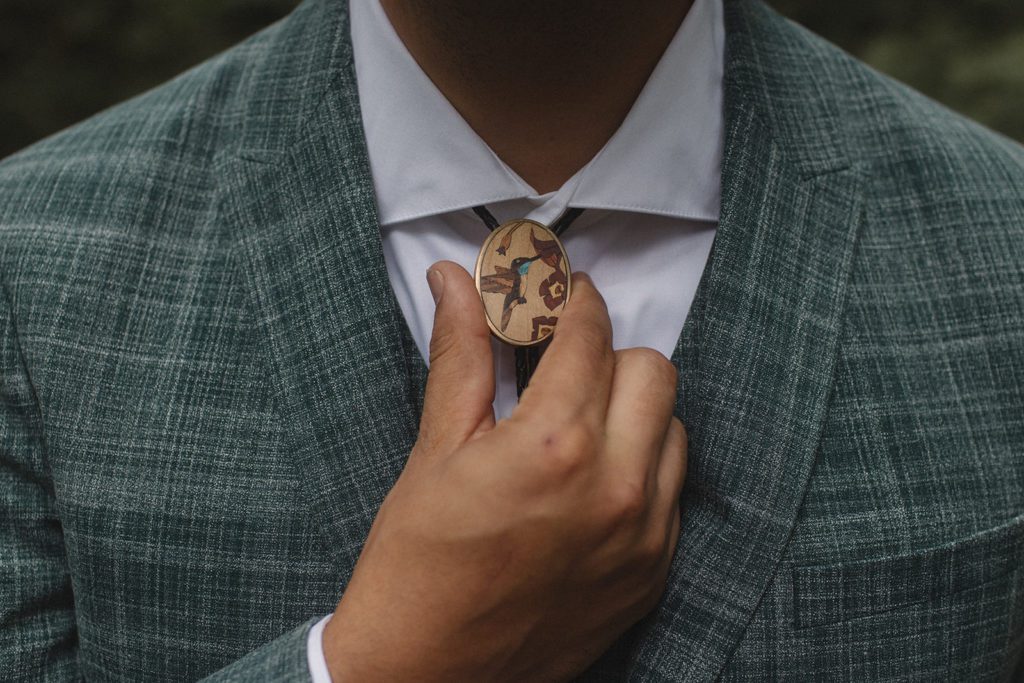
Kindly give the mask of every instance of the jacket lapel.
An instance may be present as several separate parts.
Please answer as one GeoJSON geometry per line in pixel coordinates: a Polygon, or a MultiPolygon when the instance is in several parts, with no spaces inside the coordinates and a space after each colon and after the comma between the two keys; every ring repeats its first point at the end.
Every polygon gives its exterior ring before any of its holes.
{"type": "Polygon", "coordinates": [[[717,679],[775,573],[794,526],[815,458],[829,398],[854,245],[863,212],[860,170],[848,160],[841,128],[840,95],[826,91],[829,75],[811,61],[816,41],[757,2],[726,0],[727,50],[725,85],[726,138],[722,172],[722,211],[712,251],[674,357],[682,380],[676,412],[688,427],[690,463],[683,501],[681,535],[666,593],[659,608],[639,624],[588,672],[596,680],[708,681],[717,679]]]}
{"type": "Polygon", "coordinates": [[[345,11],[330,0],[307,2],[287,20],[283,34],[265,52],[289,55],[248,78],[254,82],[263,77],[272,81],[252,88],[255,99],[239,155],[225,167],[224,219],[233,227],[234,253],[244,286],[249,290],[255,324],[266,345],[267,368],[282,417],[291,436],[286,452],[298,467],[307,497],[315,511],[343,583],[347,582],[380,504],[402,470],[417,433],[426,368],[413,343],[387,275],[359,111],[345,11]]]}

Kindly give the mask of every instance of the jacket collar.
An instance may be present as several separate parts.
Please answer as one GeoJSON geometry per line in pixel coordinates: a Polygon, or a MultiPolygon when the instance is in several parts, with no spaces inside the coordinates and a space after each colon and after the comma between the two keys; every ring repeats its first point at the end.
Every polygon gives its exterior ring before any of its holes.
{"type": "MultiPolygon", "coordinates": [[[[826,413],[854,244],[861,217],[861,174],[846,152],[840,113],[843,94],[833,90],[827,60],[814,58],[820,43],[755,0],[726,0],[725,136],[720,220],[711,254],[672,360],[680,369],[682,387],[676,410],[690,431],[690,469],[683,499],[683,530],[665,596],[657,609],[623,636],[583,678],[710,682],[718,676],[779,566],[805,491],[826,413]]],[[[308,0],[293,15],[259,39],[256,56],[241,82],[247,90],[237,153],[226,166],[221,208],[231,233],[243,285],[249,290],[254,324],[265,343],[268,371],[291,441],[285,451],[294,461],[344,585],[348,579],[378,508],[399,475],[416,437],[426,372],[388,281],[360,116],[344,2],[308,0]]]]}

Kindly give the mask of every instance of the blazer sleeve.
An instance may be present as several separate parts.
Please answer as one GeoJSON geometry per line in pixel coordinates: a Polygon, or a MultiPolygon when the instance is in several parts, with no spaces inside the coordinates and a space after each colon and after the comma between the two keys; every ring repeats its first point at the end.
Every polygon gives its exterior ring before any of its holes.
{"type": "Polygon", "coordinates": [[[77,679],[77,641],[72,590],[60,521],[55,509],[53,489],[46,460],[46,448],[39,405],[17,340],[15,324],[6,289],[0,281],[0,656],[6,681],[59,681],[77,679]]]}
{"type": "Polygon", "coordinates": [[[203,683],[247,683],[251,681],[273,681],[277,683],[309,683],[311,679],[307,656],[307,642],[309,631],[319,619],[311,618],[310,620],[249,653],[227,666],[203,679],[203,683]]]}
{"type": "MultiPolygon", "coordinates": [[[[40,405],[24,359],[7,290],[0,281],[0,665],[3,681],[62,682],[83,680],[77,663],[78,643],[71,579],[49,466],[40,405]]],[[[307,652],[307,637],[316,617],[245,655],[204,680],[214,683],[259,680],[289,682],[310,680],[307,652]]]]}

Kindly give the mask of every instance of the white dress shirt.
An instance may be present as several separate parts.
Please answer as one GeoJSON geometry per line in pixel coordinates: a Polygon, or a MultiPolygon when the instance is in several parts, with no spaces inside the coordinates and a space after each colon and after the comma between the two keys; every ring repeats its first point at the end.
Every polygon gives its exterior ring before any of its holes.
{"type": "MultiPolygon", "coordinates": [[[[586,208],[561,237],[571,269],[587,271],[608,303],[615,349],[645,345],[672,356],[710,250],[719,216],[721,159],[723,138],[722,81],[724,62],[724,24],[720,0],[696,0],[621,125],[597,155],[556,191],[539,195],[487,146],[425,74],[403,44],[377,0],[350,0],[351,29],[359,98],[382,233],[382,245],[391,285],[423,359],[427,364],[434,305],[424,274],[438,260],[451,259],[473,273],[477,255],[490,230],[470,208],[484,203],[499,221],[525,217],[549,225],[569,206],[586,208]]],[[[516,404],[514,349],[492,337],[496,377],[495,419],[508,416],[516,404]]],[[[320,643],[327,616],[310,631],[307,652],[314,683],[331,683],[320,643]]]]}

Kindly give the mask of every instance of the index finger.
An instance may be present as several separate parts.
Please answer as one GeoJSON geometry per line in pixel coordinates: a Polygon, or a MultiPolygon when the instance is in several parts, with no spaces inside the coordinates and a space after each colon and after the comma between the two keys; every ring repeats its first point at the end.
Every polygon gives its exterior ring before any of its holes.
{"type": "Polygon", "coordinates": [[[540,414],[559,422],[583,419],[596,428],[603,426],[608,406],[615,363],[612,327],[605,300],[586,273],[580,271],[572,274],[570,299],[566,303],[557,323],[551,341],[521,397],[517,411],[528,414],[540,414]]]}

